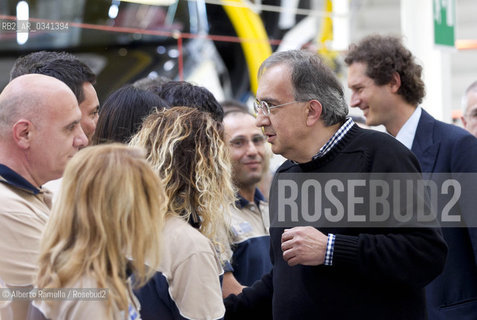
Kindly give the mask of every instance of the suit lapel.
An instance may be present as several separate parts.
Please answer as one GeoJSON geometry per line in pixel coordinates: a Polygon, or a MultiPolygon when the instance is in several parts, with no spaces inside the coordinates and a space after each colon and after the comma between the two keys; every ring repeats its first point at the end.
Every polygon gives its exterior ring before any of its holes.
{"type": "Polygon", "coordinates": [[[419,161],[423,172],[433,172],[435,166],[436,160],[440,145],[440,141],[434,141],[434,133],[435,119],[431,116],[423,109],[418,125],[411,150],[415,154],[419,161]]]}

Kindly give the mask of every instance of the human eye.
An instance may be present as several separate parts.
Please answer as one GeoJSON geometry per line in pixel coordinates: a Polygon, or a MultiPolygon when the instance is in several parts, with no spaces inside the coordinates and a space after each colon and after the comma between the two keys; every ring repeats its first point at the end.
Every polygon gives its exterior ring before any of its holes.
{"type": "Polygon", "coordinates": [[[264,101],[264,103],[267,107],[272,108],[276,106],[278,104],[266,101],[264,101]]]}
{"type": "Polygon", "coordinates": [[[91,111],[90,116],[94,118],[95,117],[99,114],[99,107],[96,107],[95,109],[91,111]]]}
{"type": "Polygon", "coordinates": [[[235,148],[240,148],[245,145],[245,143],[244,139],[234,139],[230,141],[230,145],[235,148]]]}
{"type": "Polygon", "coordinates": [[[68,132],[73,132],[79,124],[79,122],[75,122],[77,121],[73,122],[66,126],[65,129],[68,132]]]}
{"type": "Polygon", "coordinates": [[[361,93],[363,89],[363,86],[361,85],[356,85],[358,84],[350,86],[350,88],[352,92],[352,93],[357,94],[361,93]]]}
{"type": "Polygon", "coordinates": [[[252,138],[252,141],[255,146],[256,145],[260,145],[264,143],[265,139],[266,138],[262,135],[257,135],[252,138]]]}

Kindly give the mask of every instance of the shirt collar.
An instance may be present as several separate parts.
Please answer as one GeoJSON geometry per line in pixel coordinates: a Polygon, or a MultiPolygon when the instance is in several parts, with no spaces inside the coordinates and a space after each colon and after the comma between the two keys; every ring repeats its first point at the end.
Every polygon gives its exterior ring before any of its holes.
{"type": "Polygon", "coordinates": [[[406,146],[409,149],[411,149],[417,128],[422,111],[421,107],[419,105],[409,118],[404,124],[399,131],[396,136],[396,139],[406,146]]]}
{"type": "Polygon", "coordinates": [[[2,164],[0,164],[0,181],[4,182],[10,185],[24,190],[31,193],[36,194],[40,193],[41,190],[37,188],[20,175],[8,167],[2,164]]]}
{"type": "Polygon", "coordinates": [[[318,153],[314,156],[313,155],[313,160],[322,157],[331,150],[335,146],[336,146],[351,128],[354,124],[354,122],[350,116],[345,122],[335,133],[320,149],[318,153]]]}
{"type": "MultiPolygon", "coordinates": [[[[242,208],[246,207],[249,203],[249,201],[244,198],[238,193],[237,194],[237,199],[235,203],[238,208],[242,208]]],[[[265,199],[263,195],[257,187],[255,190],[254,197],[254,201],[257,206],[259,206],[260,201],[265,201],[265,199]]]]}

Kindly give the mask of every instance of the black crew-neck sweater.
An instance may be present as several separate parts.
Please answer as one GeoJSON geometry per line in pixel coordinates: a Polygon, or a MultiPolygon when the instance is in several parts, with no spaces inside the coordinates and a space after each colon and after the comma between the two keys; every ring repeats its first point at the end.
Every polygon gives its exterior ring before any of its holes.
{"type": "MultiPolygon", "coordinates": [[[[284,319],[426,319],[424,286],[441,272],[444,264],[447,248],[439,230],[426,228],[388,229],[370,228],[366,229],[348,228],[338,228],[318,229],[325,234],[332,233],[336,235],[332,266],[297,266],[291,267],[282,259],[281,238],[284,228],[270,228],[273,271],[238,296],[231,296],[225,300],[227,310],[226,319],[260,319],[271,318],[279,320],[284,319]]],[[[392,172],[399,173],[420,172],[419,164],[413,154],[403,145],[388,134],[360,128],[355,124],[338,144],[324,156],[313,160],[307,163],[297,164],[287,160],[276,172],[308,173],[392,172]]]]}

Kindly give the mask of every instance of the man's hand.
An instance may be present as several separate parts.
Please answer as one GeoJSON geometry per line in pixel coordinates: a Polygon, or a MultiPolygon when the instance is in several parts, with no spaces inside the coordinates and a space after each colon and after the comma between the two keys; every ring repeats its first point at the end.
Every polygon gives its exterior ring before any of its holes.
{"type": "Polygon", "coordinates": [[[237,295],[241,293],[243,288],[247,288],[243,286],[237,281],[232,272],[225,272],[224,275],[222,283],[222,289],[223,297],[224,299],[231,294],[233,294],[237,295]]]}
{"type": "Polygon", "coordinates": [[[311,266],[320,265],[324,263],[325,256],[328,237],[313,227],[297,227],[290,229],[286,229],[282,235],[282,242],[281,246],[283,253],[283,258],[291,267],[299,264],[311,266]]]}

